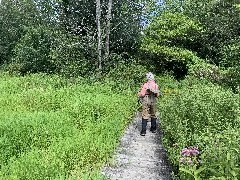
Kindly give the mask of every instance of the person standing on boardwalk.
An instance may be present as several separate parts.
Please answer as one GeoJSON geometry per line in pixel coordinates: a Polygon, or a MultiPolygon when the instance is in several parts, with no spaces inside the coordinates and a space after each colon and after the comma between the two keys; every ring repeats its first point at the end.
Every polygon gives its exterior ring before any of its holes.
{"type": "Polygon", "coordinates": [[[141,136],[145,136],[146,132],[146,128],[148,119],[151,117],[151,126],[150,131],[153,133],[157,132],[156,131],[156,109],[157,109],[156,105],[157,101],[157,97],[159,96],[159,88],[154,79],[154,75],[150,72],[149,71],[146,75],[147,80],[148,81],[143,84],[139,93],[138,94],[139,97],[142,103],[142,129],[140,134],[141,136]]]}

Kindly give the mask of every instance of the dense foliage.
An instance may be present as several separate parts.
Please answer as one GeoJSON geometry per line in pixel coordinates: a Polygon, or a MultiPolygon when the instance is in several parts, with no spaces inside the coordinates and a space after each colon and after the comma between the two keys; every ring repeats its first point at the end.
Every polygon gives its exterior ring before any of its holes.
{"type": "Polygon", "coordinates": [[[0,116],[0,169],[1,179],[25,179],[28,175],[31,179],[73,177],[88,178],[87,170],[94,174],[108,158],[114,149],[129,116],[133,113],[134,101],[131,91],[137,92],[146,72],[152,71],[157,75],[165,75],[161,78],[156,78],[165,96],[160,100],[161,124],[164,134],[164,144],[168,151],[169,158],[176,168],[176,176],[181,179],[201,178],[206,179],[239,179],[239,139],[240,45],[240,0],[135,0],[97,1],[100,5],[99,27],[98,29],[96,1],[68,0],[0,0],[0,65],[3,70],[21,77],[0,76],[0,116]],[[31,74],[44,72],[52,76],[31,74]],[[64,76],[69,79],[62,79],[58,75],[64,76]],[[80,84],[70,83],[74,80],[80,84]],[[185,162],[191,161],[191,166],[185,162]],[[108,142],[103,141],[108,138],[108,142]]]}
{"type": "MultiPolygon", "coordinates": [[[[157,73],[162,73],[166,71],[174,74],[178,78],[182,78],[186,75],[192,72],[188,65],[203,63],[212,64],[220,67],[222,70],[231,71],[231,75],[235,73],[234,67],[239,67],[239,26],[240,21],[239,18],[240,10],[238,1],[228,1],[224,0],[216,1],[191,1],[187,0],[183,1],[176,1],[172,0],[160,1],[153,0],[149,1],[127,1],[114,1],[112,5],[112,10],[110,20],[110,56],[116,54],[123,57],[123,61],[128,63],[137,57],[142,60],[141,64],[150,68],[157,73]]],[[[37,72],[58,73],[70,76],[81,76],[97,73],[98,65],[96,11],[96,6],[95,1],[71,1],[65,0],[61,1],[55,0],[46,2],[39,0],[16,1],[2,0],[0,4],[0,63],[6,65],[10,64],[10,71],[19,71],[23,74],[30,72],[37,72]],[[27,58],[21,60],[26,54],[27,58]],[[40,62],[42,65],[38,66],[40,62]]],[[[117,63],[116,59],[105,57],[107,40],[108,10],[108,1],[101,1],[101,16],[100,18],[102,33],[101,43],[102,47],[102,64],[104,73],[108,72],[113,64],[117,63]]],[[[235,78],[230,82],[230,86],[236,82],[237,76],[230,76],[235,78]]]]}
{"type": "Polygon", "coordinates": [[[184,15],[180,13],[175,13],[167,12],[158,16],[153,20],[148,28],[144,31],[145,35],[143,42],[141,47],[144,58],[148,59],[147,63],[154,64],[157,72],[160,72],[166,69],[174,71],[176,76],[183,76],[187,74],[187,65],[192,63],[200,58],[195,55],[191,50],[196,44],[197,37],[199,36],[202,31],[202,27],[199,23],[184,15]]]}
{"type": "MultiPolygon", "coordinates": [[[[219,67],[223,70],[231,71],[231,73],[236,72],[231,70],[232,68],[239,67],[239,35],[240,11],[238,1],[228,1],[224,0],[216,1],[177,1],[167,0],[163,11],[152,18],[153,20],[145,30],[141,48],[142,49],[143,61],[152,64],[156,67],[156,72],[162,72],[163,70],[172,71],[177,78],[182,77],[192,72],[192,66],[195,70],[197,69],[191,65],[195,64],[198,68],[200,64],[206,63],[208,64],[219,67]],[[188,67],[189,63],[191,68],[188,67]]],[[[236,76],[230,84],[235,82],[237,78],[236,76]]],[[[205,67],[212,67],[205,64],[205,67]]],[[[208,69],[203,69],[204,71],[208,71],[208,69]]]]}
{"type": "MultiPolygon", "coordinates": [[[[97,37],[96,14],[95,1],[70,1],[66,0],[62,1],[55,0],[51,1],[25,0],[16,1],[2,0],[0,4],[0,64],[10,64],[11,67],[19,66],[22,68],[15,68],[14,71],[19,71],[22,73],[49,72],[68,74],[73,71],[75,75],[79,76],[88,75],[87,69],[95,73],[98,67],[97,56],[97,37]],[[49,50],[58,48],[54,52],[54,57],[49,56],[49,50]],[[82,66],[83,63],[83,68],[73,70],[73,66],[82,66]],[[57,61],[61,59],[59,63],[52,65],[52,61],[57,61]],[[65,64],[64,61],[71,61],[65,64]],[[26,55],[27,59],[22,59],[26,55]],[[63,53],[67,54],[64,58],[63,53]],[[76,53],[80,50],[80,54],[76,53]],[[62,47],[55,47],[59,45],[62,47]],[[41,63],[43,65],[37,66],[41,63]]],[[[125,53],[128,57],[134,53],[139,45],[139,40],[141,28],[141,8],[137,2],[131,1],[114,1],[111,15],[110,32],[110,53],[116,53],[120,54],[125,53]]],[[[103,54],[105,53],[106,35],[106,27],[107,21],[106,17],[107,11],[107,2],[103,1],[101,5],[102,14],[101,18],[102,28],[102,36],[101,41],[103,54]]],[[[109,62],[108,57],[103,57],[103,71],[107,71],[109,62]]]]}
{"type": "Polygon", "coordinates": [[[226,90],[219,86],[214,85],[206,81],[199,82],[199,80],[192,78],[190,78],[180,83],[174,83],[170,89],[168,84],[164,89],[165,95],[160,101],[161,119],[161,125],[164,132],[163,140],[164,144],[168,151],[169,157],[174,166],[180,169],[180,179],[191,179],[195,178],[210,179],[240,179],[239,153],[240,145],[239,147],[240,122],[240,101],[239,94],[237,95],[228,90],[226,90]],[[190,155],[181,156],[181,150],[190,147],[197,147],[201,153],[196,158],[199,160],[195,162],[193,159],[189,159],[190,155]]]}
{"type": "Polygon", "coordinates": [[[130,91],[122,91],[119,93],[113,90],[111,86],[99,83],[92,85],[87,85],[84,81],[80,81],[76,84],[60,78],[56,76],[48,77],[44,75],[40,75],[28,76],[23,78],[0,75],[0,91],[2,95],[0,101],[0,135],[0,175],[1,179],[20,179],[75,178],[77,179],[92,176],[96,176],[98,170],[111,156],[126,125],[130,120],[136,104],[134,97],[130,91]]]}

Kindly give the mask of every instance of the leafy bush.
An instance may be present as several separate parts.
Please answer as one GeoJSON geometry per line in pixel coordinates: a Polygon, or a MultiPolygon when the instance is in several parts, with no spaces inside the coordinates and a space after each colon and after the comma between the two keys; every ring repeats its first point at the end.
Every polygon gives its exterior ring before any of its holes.
{"type": "Polygon", "coordinates": [[[16,72],[20,72],[20,74],[33,73],[43,72],[46,73],[57,73],[69,77],[85,76],[89,76],[95,68],[94,57],[95,52],[93,46],[87,44],[83,38],[82,39],[76,36],[71,35],[67,35],[61,32],[56,29],[50,29],[46,27],[40,26],[38,27],[26,28],[26,33],[20,40],[16,46],[14,50],[14,58],[13,56],[12,61],[7,70],[13,74],[16,72]]]}
{"type": "Polygon", "coordinates": [[[168,91],[174,90],[178,89],[181,84],[177,81],[175,80],[173,76],[166,74],[162,76],[157,76],[156,75],[155,80],[159,85],[160,89],[164,92],[166,92],[167,95],[168,93],[168,91]]]}
{"type": "Polygon", "coordinates": [[[202,60],[198,60],[191,64],[189,64],[189,73],[187,73],[191,76],[193,76],[201,80],[202,79],[206,79],[210,81],[215,83],[215,82],[220,84],[221,83],[222,83],[224,77],[224,73],[222,69],[217,66],[206,62],[202,60]]]}
{"type": "Polygon", "coordinates": [[[221,49],[221,53],[220,53],[222,57],[221,64],[222,66],[227,67],[231,67],[240,66],[240,61],[239,63],[240,55],[240,39],[235,39],[237,40],[232,40],[234,41],[227,45],[226,45],[221,49]]]}
{"type": "Polygon", "coordinates": [[[145,81],[146,77],[145,76],[148,71],[146,67],[137,63],[134,59],[133,61],[129,61],[128,63],[124,62],[120,62],[114,65],[106,75],[106,80],[109,81],[113,82],[114,84],[115,85],[112,85],[118,89],[128,89],[130,86],[136,93],[136,89],[139,88],[143,81],[145,81]]]}
{"type": "Polygon", "coordinates": [[[194,51],[195,42],[197,37],[201,34],[202,28],[200,24],[192,19],[180,13],[172,13],[168,12],[157,16],[145,31],[141,47],[143,58],[148,59],[147,63],[155,65],[157,71],[172,70],[177,77],[182,77],[186,75],[188,70],[187,65],[193,62],[196,58],[200,59],[194,51]]]}
{"type": "Polygon", "coordinates": [[[223,67],[219,67],[215,65],[201,61],[200,62],[199,60],[194,63],[189,65],[189,70],[188,74],[197,78],[200,80],[202,80],[204,79],[209,81],[213,83],[216,83],[225,87],[232,90],[235,93],[239,93],[240,89],[240,70],[239,66],[225,68],[223,67]]]}
{"type": "Polygon", "coordinates": [[[155,18],[153,20],[149,26],[145,31],[145,37],[143,43],[143,45],[153,43],[159,45],[163,45],[181,47],[185,48],[183,46],[188,44],[186,42],[190,43],[195,41],[196,36],[200,34],[202,30],[201,24],[197,22],[189,17],[181,13],[176,13],[166,12],[162,14],[161,14],[155,18]]]}
{"type": "Polygon", "coordinates": [[[92,45],[87,44],[83,38],[80,38],[76,36],[70,35],[59,34],[55,39],[54,44],[52,45],[49,57],[51,59],[51,63],[56,67],[55,70],[56,73],[69,77],[88,76],[89,76],[94,72],[95,66],[95,62],[94,62],[96,59],[94,46],[92,45]]]}
{"type": "Polygon", "coordinates": [[[191,77],[183,81],[178,87],[180,88],[171,91],[162,98],[159,106],[161,114],[161,123],[164,133],[163,139],[164,145],[167,149],[170,159],[175,166],[188,169],[180,172],[179,175],[182,179],[189,179],[190,170],[193,166],[185,166],[180,161],[181,156],[180,153],[182,149],[191,146],[197,146],[200,151],[200,156],[201,164],[197,165],[195,173],[201,169],[203,170],[199,175],[204,179],[211,179],[223,178],[238,179],[240,176],[239,172],[240,168],[238,162],[240,157],[238,151],[239,147],[238,140],[239,142],[240,127],[239,123],[240,117],[240,102],[239,95],[233,94],[230,90],[226,90],[220,86],[214,85],[204,80],[200,81],[191,77]]]}
{"type": "Polygon", "coordinates": [[[234,93],[240,93],[240,66],[234,66],[236,67],[231,67],[226,69],[224,72],[223,81],[222,79],[222,84],[226,86],[231,88],[232,89],[234,93]]]}
{"type": "Polygon", "coordinates": [[[17,64],[16,66],[12,65],[14,66],[13,70],[19,71],[24,74],[28,72],[32,73],[41,72],[47,72],[49,73],[53,71],[54,67],[54,65],[50,62],[49,55],[50,49],[52,44],[54,40],[54,35],[52,31],[52,30],[42,26],[40,26],[36,28],[34,27],[28,28],[26,29],[26,33],[19,41],[14,50],[14,56],[12,60],[12,64],[17,64]]]}

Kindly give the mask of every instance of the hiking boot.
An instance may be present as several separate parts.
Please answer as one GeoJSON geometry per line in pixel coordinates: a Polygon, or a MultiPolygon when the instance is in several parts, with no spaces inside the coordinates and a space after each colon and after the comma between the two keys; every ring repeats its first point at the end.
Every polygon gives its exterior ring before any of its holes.
{"type": "Polygon", "coordinates": [[[156,118],[151,118],[151,126],[150,130],[152,133],[156,133],[156,118]]]}
{"type": "Polygon", "coordinates": [[[146,135],[146,131],[144,131],[142,130],[140,134],[141,136],[145,136],[146,135]]]}
{"type": "Polygon", "coordinates": [[[146,133],[147,119],[142,119],[142,129],[140,134],[141,136],[145,136],[146,134],[146,133]]]}
{"type": "Polygon", "coordinates": [[[150,130],[152,133],[156,133],[156,128],[151,127],[150,130]]]}

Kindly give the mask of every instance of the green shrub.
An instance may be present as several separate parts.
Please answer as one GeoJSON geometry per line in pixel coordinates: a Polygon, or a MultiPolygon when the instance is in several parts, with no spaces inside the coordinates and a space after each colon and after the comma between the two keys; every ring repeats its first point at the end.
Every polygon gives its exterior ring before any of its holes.
{"type": "Polygon", "coordinates": [[[153,43],[157,45],[165,45],[170,46],[183,47],[187,44],[186,42],[190,43],[193,42],[197,35],[201,33],[203,29],[200,23],[181,13],[177,13],[165,12],[164,13],[159,15],[160,16],[155,17],[149,26],[145,31],[145,35],[146,35],[143,42],[143,45],[149,44],[153,43]]]}
{"type": "Polygon", "coordinates": [[[27,33],[23,36],[21,38],[17,44],[14,49],[14,56],[12,60],[13,65],[11,66],[11,70],[16,71],[18,71],[24,74],[30,72],[30,73],[43,72],[47,72],[49,73],[53,71],[54,67],[54,65],[50,62],[49,55],[50,49],[52,44],[54,40],[54,34],[51,29],[41,26],[40,26],[36,28],[34,27],[28,28],[24,31],[27,33]]]}
{"type": "Polygon", "coordinates": [[[196,61],[188,66],[189,71],[188,74],[197,78],[200,80],[202,80],[204,79],[209,81],[213,83],[216,83],[230,89],[235,93],[239,93],[240,87],[240,66],[236,66],[225,68],[227,67],[219,67],[215,65],[205,62],[202,60],[196,60],[196,61]]]}
{"type": "Polygon", "coordinates": [[[88,44],[86,39],[80,38],[76,36],[71,35],[67,35],[62,32],[55,29],[50,29],[44,26],[35,27],[27,28],[25,35],[21,38],[17,44],[14,49],[14,56],[12,59],[12,63],[10,63],[7,69],[11,74],[18,73],[22,74],[31,73],[37,73],[41,72],[46,73],[57,73],[68,77],[87,76],[91,75],[95,69],[95,65],[94,60],[96,60],[94,46],[88,44]]]}
{"type": "Polygon", "coordinates": [[[144,35],[141,46],[142,55],[147,64],[155,65],[156,71],[161,72],[165,70],[169,71],[173,71],[175,76],[179,78],[183,77],[187,74],[188,68],[188,64],[192,64],[195,58],[200,59],[195,52],[195,49],[194,49],[197,37],[201,34],[202,30],[201,24],[185,15],[181,13],[174,13],[166,12],[154,18],[152,22],[144,32],[144,35]]]}
{"type": "Polygon", "coordinates": [[[221,84],[223,80],[224,76],[223,70],[217,66],[203,61],[204,60],[198,60],[191,64],[189,64],[189,73],[187,73],[191,76],[193,76],[199,79],[199,80],[206,79],[214,83],[216,83],[221,84]]]}
{"type": "Polygon", "coordinates": [[[127,63],[121,62],[117,63],[114,67],[113,66],[110,70],[106,75],[106,80],[112,82],[114,87],[121,90],[122,89],[128,89],[129,87],[133,89],[136,92],[138,88],[140,88],[141,85],[146,78],[146,73],[150,71],[144,66],[139,64],[135,61],[134,60],[127,63]]]}
{"type": "MultiPolygon", "coordinates": [[[[191,146],[198,146],[201,152],[201,164],[198,166],[206,169],[200,173],[203,179],[218,178],[239,178],[239,169],[238,161],[240,157],[236,150],[240,148],[238,144],[239,139],[240,127],[239,123],[240,117],[240,99],[238,95],[217,85],[214,85],[204,80],[200,81],[191,77],[189,77],[178,86],[179,88],[171,91],[161,99],[159,107],[161,114],[161,123],[164,133],[163,139],[164,145],[167,149],[170,159],[175,166],[183,167],[180,161],[180,153],[183,148],[191,146]],[[222,172],[216,173],[219,169],[220,167],[222,172]],[[234,171],[236,175],[232,175],[234,171]],[[216,142],[221,143],[216,145],[216,142]]],[[[183,179],[187,177],[185,173],[180,172],[180,176],[183,179]]]]}
{"type": "Polygon", "coordinates": [[[227,45],[226,45],[221,49],[221,53],[220,53],[222,57],[221,64],[222,66],[227,67],[231,67],[240,66],[240,61],[239,63],[240,55],[240,39],[235,39],[237,40],[232,40],[234,41],[227,45]]]}
{"type": "Polygon", "coordinates": [[[240,93],[240,66],[234,66],[236,67],[231,67],[226,69],[223,74],[223,77],[222,84],[226,86],[231,88],[232,89],[234,93],[240,93]]]}

